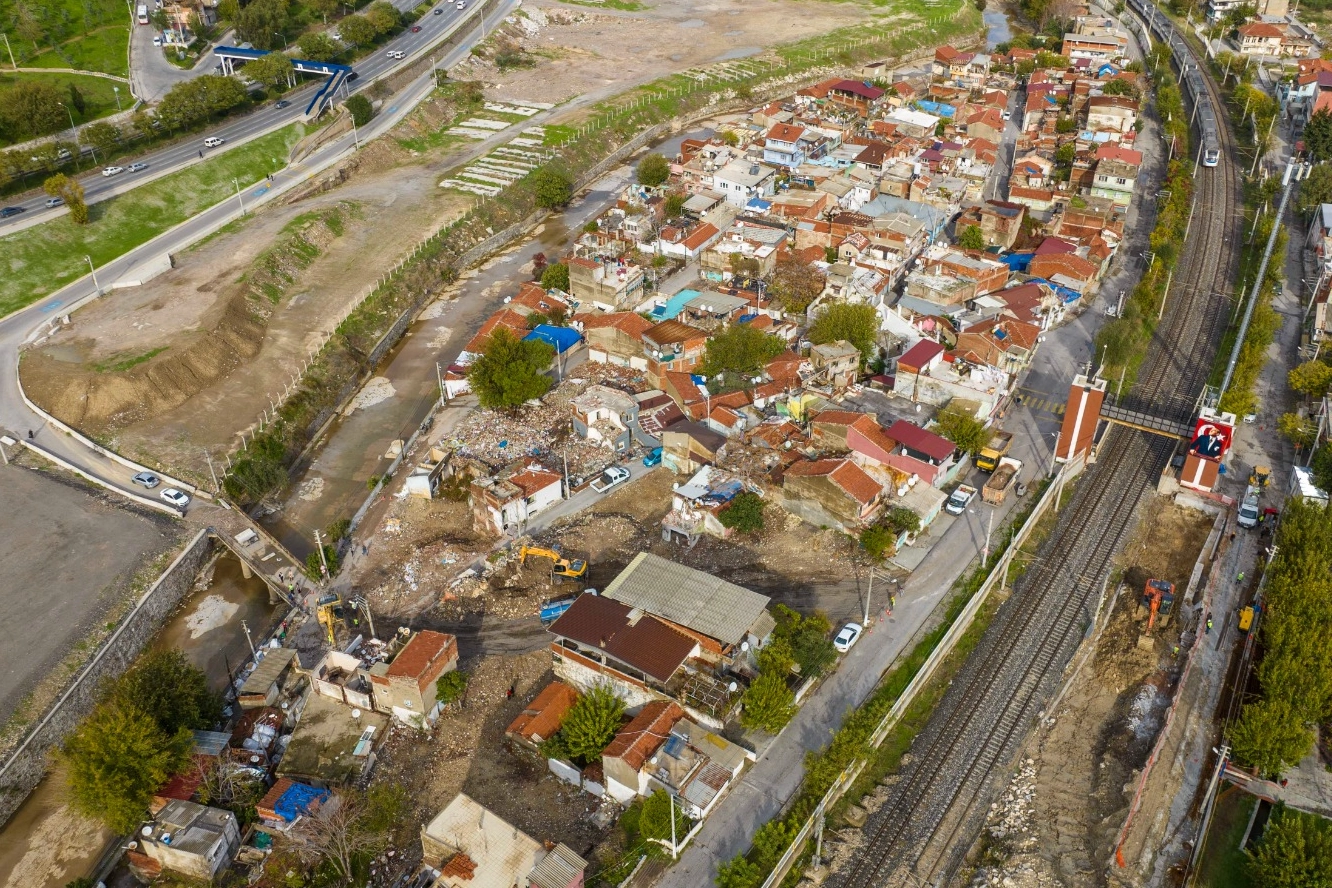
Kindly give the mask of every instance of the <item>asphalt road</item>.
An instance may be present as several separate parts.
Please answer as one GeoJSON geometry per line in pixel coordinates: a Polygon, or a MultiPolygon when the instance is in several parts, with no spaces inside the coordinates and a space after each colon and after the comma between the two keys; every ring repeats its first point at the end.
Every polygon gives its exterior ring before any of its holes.
{"type": "MultiPolygon", "coordinates": [[[[104,177],[97,170],[79,178],[89,204],[126,192],[143,183],[185,167],[301,119],[313,94],[324,82],[321,77],[283,96],[291,104],[282,109],[269,102],[243,116],[226,119],[213,128],[171,146],[116,160],[117,165],[126,167],[135,162],[147,164],[147,170],[104,177]],[[222,138],[224,145],[208,150],[203,143],[205,137],[222,138]]],[[[417,33],[407,30],[353,66],[360,78],[348,87],[353,93],[365,88],[376,79],[415,62],[416,56],[448,36],[465,20],[467,27],[479,27],[478,4],[470,2],[465,10],[456,9],[456,3],[446,0],[435,7],[443,11],[438,15],[428,14],[418,21],[421,30],[417,33]],[[389,59],[388,50],[403,51],[407,57],[402,61],[389,59]]],[[[66,212],[65,208],[45,209],[46,194],[35,193],[27,199],[4,204],[23,208],[25,213],[0,222],[0,235],[45,221],[66,212]]],[[[194,74],[211,72],[214,64],[210,53],[208,63],[201,65],[194,74]]],[[[502,21],[502,15],[487,12],[488,27],[502,21]]],[[[135,26],[134,38],[141,39],[138,32],[149,32],[153,29],[135,26]]],[[[410,5],[411,0],[398,0],[398,5],[410,5]]],[[[148,51],[154,50],[148,35],[148,51]]],[[[181,72],[186,80],[192,72],[181,72]]]]}
{"type": "Polygon", "coordinates": [[[130,35],[130,83],[135,97],[146,102],[157,102],[176,84],[212,70],[211,56],[204,56],[193,69],[181,69],[167,60],[162,47],[155,47],[152,42],[157,33],[156,27],[132,24],[130,35]]]}

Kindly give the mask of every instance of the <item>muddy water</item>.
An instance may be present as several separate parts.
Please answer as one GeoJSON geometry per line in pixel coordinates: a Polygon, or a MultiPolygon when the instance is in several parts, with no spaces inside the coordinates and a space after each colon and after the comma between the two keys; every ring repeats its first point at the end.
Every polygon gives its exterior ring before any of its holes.
{"type": "MultiPolygon", "coordinates": [[[[58,768],[46,777],[0,832],[0,888],[62,888],[70,880],[88,874],[113,836],[96,822],[78,816],[66,805],[64,773],[58,768]]],[[[226,686],[228,664],[234,671],[251,655],[241,623],[245,620],[258,644],[284,612],[268,604],[268,593],[261,580],[242,578],[239,561],[227,554],[217,560],[209,588],[195,593],[167,623],[152,642],[153,648],[180,647],[191,661],[207,672],[211,684],[219,690],[226,686]]]]}
{"type": "MultiPolygon", "coordinates": [[[[301,471],[282,510],[262,519],[266,527],[300,559],[314,550],[313,534],[341,518],[350,518],[366,498],[369,479],[386,471],[392,460],[386,455],[393,439],[407,439],[426,417],[438,396],[436,363],[446,366],[455,359],[484,318],[501,306],[527,276],[519,269],[540,251],[553,261],[568,247],[570,236],[612,204],[619,189],[629,180],[623,168],[600,179],[589,192],[559,214],[549,217],[535,237],[488,263],[460,285],[454,298],[438,311],[427,310],[427,319],[418,322],[375,372],[392,386],[393,396],[336,419],[312,463],[301,471]]],[[[708,137],[710,129],[678,134],[657,144],[654,149],[673,157],[684,138],[708,137]]],[[[453,420],[446,409],[438,418],[441,423],[453,420]]]]}
{"type": "Polygon", "coordinates": [[[992,49],[1000,43],[1009,42],[1012,38],[1012,30],[1004,7],[1000,4],[988,3],[982,17],[987,29],[987,48],[992,49]]]}

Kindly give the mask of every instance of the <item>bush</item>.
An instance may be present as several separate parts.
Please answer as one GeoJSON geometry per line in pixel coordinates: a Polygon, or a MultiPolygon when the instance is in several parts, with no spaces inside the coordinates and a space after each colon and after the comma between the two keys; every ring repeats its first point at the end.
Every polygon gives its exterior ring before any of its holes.
{"type": "Polygon", "coordinates": [[[753,492],[745,491],[736,495],[728,506],[718,514],[718,519],[723,526],[744,533],[760,532],[764,527],[764,499],[753,492]]]}
{"type": "Polygon", "coordinates": [[[468,369],[468,380],[482,407],[504,409],[512,409],[543,395],[551,388],[552,380],[544,374],[554,356],[554,348],[544,341],[520,339],[507,329],[500,327],[492,333],[482,354],[468,369]]]}
{"type": "Polygon", "coordinates": [[[437,700],[446,706],[451,704],[457,700],[461,699],[466,690],[468,682],[468,675],[461,670],[455,669],[442,675],[437,682],[437,700]]]}
{"type": "Polygon", "coordinates": [[[549,209],[556,209],[566,206],[573,197],[573,183],[571,178],[564,172],[547,167],[542,167],[533,174],[533,182],[538,207],[549,209]]]}
{"type": "Polygon", "coordinates": [[[558,732],[542,746],[542,753],[557,758],[566,758],[582,768],[599,760],[602,752],[620,729],[625,709],[624,703],[608,685],[600,685],[579,697],[569,711],[558,732]]]}
{"type": "Polygon", "coordinates": [[[568,293],[570,285],[568,264],[560,262],[546,266],[541,275],[540,282],[542,287],[547,290],[556,289],[568,293]]]}
{"type": "Polygon", "coordinates": [[[367,97],[358,93],[351,96],[344,103],[355,125],[359,127],[366,125],[374,116],[373,106],[367,97]]]}
{"type": "Polygon", "coordinates": [[[662,185],[669,179],[670,169],[667,159],[662,154],[654,152],[646,155],[639,164],[637,171],[637,178],[640,183],[649,187],[654,187],[662,185]]]}
{"type": "Polygon", "coordinates": [[[882,562],[886,557],[890,556],[895,545],[896,535],[888,527],[878,524],[874,524],[863,529],[859,538],[860,547],[876,562],[882,562]]]}

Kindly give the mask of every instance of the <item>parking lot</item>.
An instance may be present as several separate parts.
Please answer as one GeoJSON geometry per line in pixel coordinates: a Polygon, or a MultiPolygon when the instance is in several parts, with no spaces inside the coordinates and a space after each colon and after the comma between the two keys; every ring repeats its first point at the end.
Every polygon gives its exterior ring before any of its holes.
{"type": "Polygon", "coordinates": [[[0,467],[0,577],[0,605],[13,640],[0,650],[0,723],[8,719],[19,702],[123,597],[136,569],[173,543],[178,535],[177,526],[163,516],[140,514],[87,488],[47,472],[11,465],[0,467]]]}

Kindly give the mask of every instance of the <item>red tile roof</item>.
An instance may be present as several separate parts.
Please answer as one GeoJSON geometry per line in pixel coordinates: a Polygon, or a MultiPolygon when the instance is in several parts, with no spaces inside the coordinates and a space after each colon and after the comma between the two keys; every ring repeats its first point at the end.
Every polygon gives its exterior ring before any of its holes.
{"type": "Polygon", "coordinates": [[[563,478],[560,474],[537,467],[531,467],[510,477],[509,481],[520,489],[526,497],[531,497],[555,484],[559,483],[563,478]]]}
{"type": "Polygon", "coordinates": [[[602,753],[603,759],[612,758],[618,759],[634,771],[638,771],[666,740],[673,725],[685,716],[683,710],[673,701],[655,700],[646,704],[638,714],[619,731],[602,753]]]}
{"type": "Polygon", "coordinates": [[[636,619],[630,617],[633,609],[619,602],[597,595],[582,595],[548,628],[551,633],[603,651],[609,656],[660,681],[666,682],[693,652],[695,641],[653,616],[639,612],[636,619]]]}
{"type": "Polygon", "coordinates": [[[788,143],[795,143],[804,135],[805,131],[804,127],[790,124],[779,123],[772,126],[766,135],[767,139],[788,143]]]}
{"type": "Polygon", "coordinates": [[[1097,160],[1110,160],[1119,161],[1134,166],[1140,166],[1143,159],[1141,152],[1125,148],[1113,143],[1106,143],[1099,146],[1095,155],[1097,160]]]}
{"type": "Polygon", "coordinates": [[[552,681],[525,707],[523,711],[509,726],[506,733],[519,736],[531,742],[540,742],[553,736],[559,729],[565,716],[579,696],[572,687],[559,681],[552,681]]]}
{"type": "Polygon", "coordinates": [[[682,241],[682,245],[689,250],[694,250],[702,247],[719,234],[719,230],[710,223],[703,223],[698,226],[682,241]]]}
{"type": "Polygon", "coordinates": [[[823,459],[814,461],[803,461],[795,463],[785,470],[786,477],[809,477],[826,476],[853,499],[863,506],[872,503],[882,492],[882,487],[862,469],[849,459],[823,459]]]}
{"type": "Polygon", "coordinates": [[[935,358],[944,352],[943,346],[938,343],[928,339],[922,339],[913,346],[898,359],[898,367],[905,366],[913,370],[918,371],[927,365],[935,358]]]}
{"type": "Polygon", "coordinates": [[[635,339],[641,339],[642,334],[652,327],[652,323],[636,313],[632,312],[623,312],[607,313],[589,312],[576,314],[572,320],[581,325],[585,331],[594,329],[615,328],[635,339]]]}
{"type": "Polygon", "coordinates": [[[449,662],[457,662],[457,645],[455,636],[430,630],[419,630],[392,661],[385,673],[387,677],[399,677],[415,680],[422,690],[444,671],[449,662]]]}

